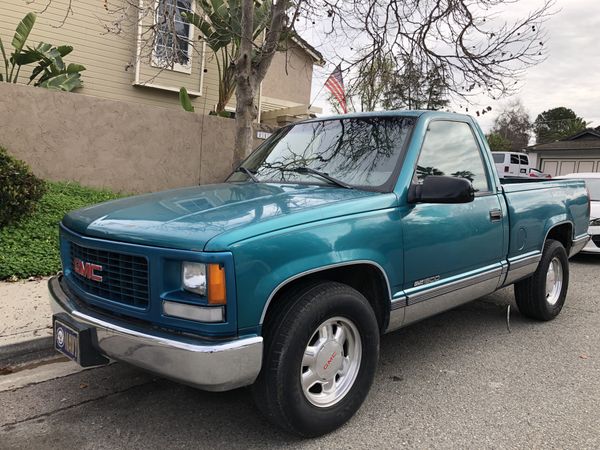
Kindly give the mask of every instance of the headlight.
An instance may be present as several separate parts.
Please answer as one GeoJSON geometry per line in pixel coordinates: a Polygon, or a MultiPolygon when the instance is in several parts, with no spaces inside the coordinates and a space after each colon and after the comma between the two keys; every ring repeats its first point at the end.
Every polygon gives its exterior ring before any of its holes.
{"type": "Polygon", "coordinates": [[[188,262],[182,262],[182,284],[184,289],[191,292],[204,296],[207,294],[207,267],[204,263],[188,262]]]}
{"type": "Polygon", "coordinates": [[[590,220],[589,225],[590,226],[600,226],[600,218],[598,218],[590,220]]]}

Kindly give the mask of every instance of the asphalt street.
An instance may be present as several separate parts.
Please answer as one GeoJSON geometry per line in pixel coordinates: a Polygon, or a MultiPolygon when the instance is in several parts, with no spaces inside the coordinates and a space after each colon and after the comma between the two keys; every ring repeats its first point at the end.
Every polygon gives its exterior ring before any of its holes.
{"type": "MultiPolygon", "coordinates": [[[[538,323],[523,318],[514,307],[511,288],[383,337],[380,362],[371,392],[362,408],[350,422],[335,432],[319,439],[301,440],[278,431],[262,418],[253,405],[249,391],[245,389],[224,393],[207,393],[154,377],[122,364],[115,364],[0,392],[0,449],[25,448],[125,448],[129,449],[298,447],[307,448],[600,448],[600,257],[579,256],[571,261],[571,281],[567,303],[560,316],[552,322],[538,323]],[[511,331],[507,330],[506,307],[513,303],[510,319],[511,331]]],[[[43,373],[49,365],[31,369],[43,373]]]]}

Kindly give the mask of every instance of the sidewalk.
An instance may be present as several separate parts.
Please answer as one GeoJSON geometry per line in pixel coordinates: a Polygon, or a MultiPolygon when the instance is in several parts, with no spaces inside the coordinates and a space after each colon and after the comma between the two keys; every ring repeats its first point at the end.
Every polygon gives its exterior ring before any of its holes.
{"type": "Polygon", "coordinates": [[[52,324],[47,285],[48,277],[32,281],[0,282],[0,362],[19,355],[49,349],[52,345],[52,324]]]}

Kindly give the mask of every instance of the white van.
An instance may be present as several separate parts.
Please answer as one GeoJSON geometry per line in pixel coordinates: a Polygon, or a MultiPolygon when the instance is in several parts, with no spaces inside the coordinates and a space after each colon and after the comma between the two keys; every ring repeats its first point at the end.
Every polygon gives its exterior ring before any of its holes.
{"type": "Polygon", "coordinates": [[[509,177],[528,177],[530,170],[529,159],[528,155],[524,153],[504,152],[492,152],[495,165],[500,178],[509,177]]]}

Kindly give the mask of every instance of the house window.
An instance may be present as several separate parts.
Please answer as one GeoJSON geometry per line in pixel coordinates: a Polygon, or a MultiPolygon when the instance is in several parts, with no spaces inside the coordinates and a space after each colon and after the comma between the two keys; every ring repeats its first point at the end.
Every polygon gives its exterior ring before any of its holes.
{"type": "Polygon", "coordinates": [[[182,16],[182,12],[193,12],[193,0],[158,0],[157,3],[155,25],[156,23],[156,33],[153,58],[153,64],[161,68],[191,73],[192,39],[193,28],[182,16]]]}

